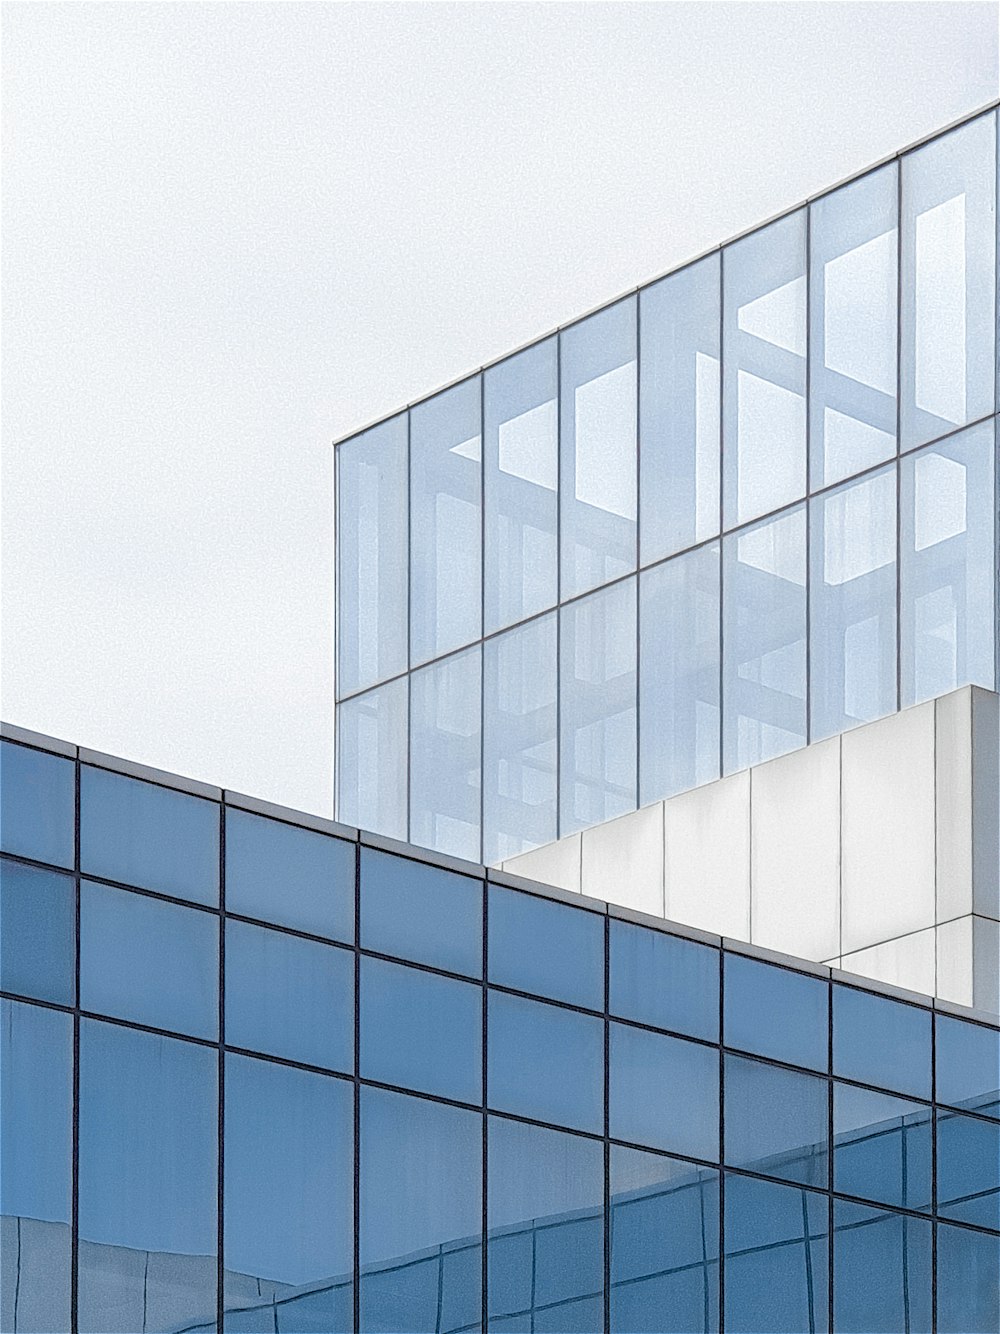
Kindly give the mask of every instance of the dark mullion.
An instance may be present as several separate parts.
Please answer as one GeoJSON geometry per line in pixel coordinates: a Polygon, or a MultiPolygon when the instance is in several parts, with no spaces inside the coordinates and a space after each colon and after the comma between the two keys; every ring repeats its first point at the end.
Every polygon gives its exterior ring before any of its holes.
{"type": "Polygon", "coordinates": [[[71,1263],[70,1286],[70,1323],[73,1334],[77,1331],[79,1322],[79,1161],[80,1125],[80,994],[81,972],[80,928],[81,800],[81,766],[78,758],[74,764],[74,917],[75,921],[74,960],[72,1099],[71,1192],[71,1263]]]}
{"type": "Polygon", "coordinates": [[[226,806],[222,801],[219,805],[219,876],[218,885],[219,901],[218,972],[218,1035],[217,1058],[218,1067],[217,1106],[218,1128],[217,1167],[217,1332],[223,1334],[225,1327],[225,1284],[224,1245],[225,1189],[224,1164],[225,1126],[225,940],[226,936],[225,887],[226,806]]]}
{"type": "Polygon", "coordinates": [[[487,1082],[488,1078],[488,918],[490,885],[486,882],[482,883],[482,939],[481,962],[482,966],[481,995],[481,1077],[482,1081],[481,1202],[481,1329],[485,1333],[488,1327],[488,1132],[489,1127],[487,1082]]]}
{"type": "Polygon", "coordinates": [[[352,1314],[354,1331],[360,1330],[360,1206],[361,1106],[360,1063],[360,987],[361,961],[360,950],[361,928],[361,845],[359,841],[355,846],[354,906],[354,994],[353,1033],[353,1142],[352,1165],[353,1186],[352,1197],[352,1290],[352,1314]]]}

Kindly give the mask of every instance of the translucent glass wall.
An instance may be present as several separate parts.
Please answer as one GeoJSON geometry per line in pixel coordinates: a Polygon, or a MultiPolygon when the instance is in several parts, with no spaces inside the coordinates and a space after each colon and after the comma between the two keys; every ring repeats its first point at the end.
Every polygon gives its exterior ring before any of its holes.
{"type": "Polygon", "coordinates": [[[347,822],[474,860],[494,861],[966,684],[996,687],[996,269],[997,113],[991,110],[337,446],[337,815],[347,822]]]}

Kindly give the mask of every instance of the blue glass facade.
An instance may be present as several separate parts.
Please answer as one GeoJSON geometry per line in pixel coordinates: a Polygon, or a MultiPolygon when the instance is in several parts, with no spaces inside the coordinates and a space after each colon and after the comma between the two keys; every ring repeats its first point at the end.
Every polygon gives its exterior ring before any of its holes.
{"type": "Polygon", "coordinates": [[[530,1331],[673,1331],[994,1334],[1000,1322],[1000,1029],[954,1007],[884,994],[816,966],[772,959],[580,897],[574,903],[472,866],[442,865],[386,840],[150,775],[8,739],[2,743],[2,1125],[0,1325],[4,1331],[530,1331]]]}

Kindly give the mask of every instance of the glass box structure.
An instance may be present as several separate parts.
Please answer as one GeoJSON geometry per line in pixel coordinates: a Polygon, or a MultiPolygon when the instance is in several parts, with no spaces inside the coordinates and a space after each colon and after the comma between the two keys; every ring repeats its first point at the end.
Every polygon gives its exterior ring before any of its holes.
{"type": "Polygon", "coordinates": [[[495,862],[967,684],[996,689],[997,565],[997,111],[989,110],[337,445],[336,813],[342,821],[475,861],[495,862]]]}

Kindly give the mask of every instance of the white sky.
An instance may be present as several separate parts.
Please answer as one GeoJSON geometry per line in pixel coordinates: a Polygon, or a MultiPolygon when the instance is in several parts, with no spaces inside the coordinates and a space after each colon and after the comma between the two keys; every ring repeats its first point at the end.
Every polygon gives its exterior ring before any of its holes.
{"type": "Polygon", "coordinates": [[[331,810],[331,441],[709,247],[997,96],[997,4],[983,4],[9,4],[4,5],[3,642],[0,710],[7,721],[309,810],[331,810]]]}

